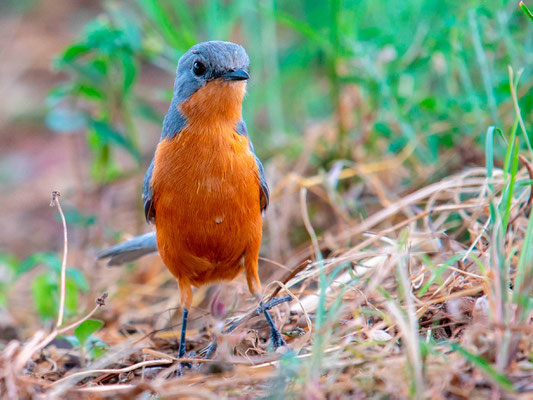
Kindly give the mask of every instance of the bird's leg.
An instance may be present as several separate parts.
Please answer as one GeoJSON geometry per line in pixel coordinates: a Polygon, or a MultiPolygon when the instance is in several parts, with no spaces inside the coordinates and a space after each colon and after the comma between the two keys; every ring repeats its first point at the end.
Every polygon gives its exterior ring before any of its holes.
{"type": "Polygon", "coordinates": [[[279,347],[284,346],[287,344],[285,340],[283,338],[280,331],[277,329],[270,314],[267,310],[264,310],[263,312],[268,323],[270,328],[270,336],[271,342],[275,350],[279,347]]]}
{"type": "MultiPolygon", "coordinates": [[[[183,307],[181,334],[178,353],[178,358],[183,358],[185,354],[186,348],[186,331],[187,327],[188,309],[183,307]]],[[[182,362],[179,366],[177,372],[178,376],[182,374],[182,368],[184,367],[191,368],[191,363],[182,362]]]]}
{"type": "Polygon", "coordinates": [[[185,348],[186,340],[186,333],[187,323],[188,313],[188,309],[184,308],[183,311],[182,320],[181,335],[180,339],[178,357],[181,358],[185,355],[186,346],[185,348]]]}
{"type": "MultiPolygon", "coordinates": [[[[183,358],[185,354],[186,348],[186,334],[188,314],[188,310],[191,305],[192,301],[192,288],[190,283],[185,279],[179,279],[178,284],[180,295],[180,303],[181,303],[183,312],[182,317],[181,335],[180,340],[178,354],[178,358],[183,358]]],[[[191,364],[183,362],[180,365],[177,371],[178,375],[181,375],[182,371],[182,367],[191,368],[191,364]]]]}
{"type": "MultiPolygon", "coordinates": [[[[263,314],[268,322],[271,332],[270,336],[274,349],[287,344],[286,343],[278,330],[275,326],[272,318],[268,310],[275,306],[292,300],[292,296],[288,295],[281,298],[272,297],[267,303],[260,301],[259,307],[250,315],[244,317],[230,325],[224,333],[230,332],[243,322],[253,317],[263,314]]],[[[244,264],[248,286],[251,293],[258,299],[260,299],[259,293],[261,293],[261,285],[258,273],[258,266],[257,262],[261,243],[261,236],[259,235],[251,247],[248,248],[244,256],[244,264]]]]}

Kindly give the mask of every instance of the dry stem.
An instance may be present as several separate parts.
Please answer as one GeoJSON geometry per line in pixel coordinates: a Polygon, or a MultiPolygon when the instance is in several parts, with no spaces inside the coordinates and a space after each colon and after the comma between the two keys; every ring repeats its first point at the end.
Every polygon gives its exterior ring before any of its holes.
{"type": "Polygon", "coordinates": [[[63,256],[61,268],[60,289],[60,298],[58,316],[56,328],[60,328],[63,322],[65,301],[66,269],[66,265],[68,250],[68,240],[66,220],[59,200],[60,195],[60,191],[52,191],[52,198],[50,204],[51,207],[57,205],[58,210],[61,217],[63,228],[64,247],[63,252],[63,256]]]}

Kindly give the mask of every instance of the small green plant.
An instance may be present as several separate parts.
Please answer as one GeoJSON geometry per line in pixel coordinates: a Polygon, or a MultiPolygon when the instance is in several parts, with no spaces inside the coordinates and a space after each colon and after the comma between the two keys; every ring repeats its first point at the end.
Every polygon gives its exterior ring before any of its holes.
{"type": "Polygon", "coordinates": [[[55,68],[68,74],[69,78],[49,95],[48,102],[50,109],[46,122],[49,128],[60,133],[86,132],[87,140],[93,156],[91,169],[93,178],[97,181],[106,181],[114,178],[121,172],[113,156],[114,149],[118,148],[126,151],[136,162],[140,164],[140,153],[138,143],[138,134],[132,115],[139,113],[151,116],[159,122],[159,116],[154,112],[134,94],[132,88],[138,73],[138,54],[141,46],[139,33],[134,23],[122,26],[106,17],[101,17],[88,24],[83,31],[79,40],[68,47],[54,62],[55,68]]]}
{"type": "MultiPolygon", "coordinates": [[[[41,273],[34,278],[31,287],[34,306],[42,320],[49,320],[56,317],[59,299],[59,281],[61,266],[61,262],[55,253],[40,252],[32,255],[24,260],[20,261],[13,255],[6,253],[0,253],[0,268],[2,271],[2,278],[0,282],[0,305],[6,305],[10,287],[12,283],[16,282],[20,277],[38,266],[43,265],[47,267],[47,271],[41,273]]],[[[88,291],[88,283],[80,270],[73,268],[67,268],[66,273],[67,277],[66,284],[66,310],[68,315],[75,315],[78,311],[78,301],[80,293],[88,291]]]]}
{"type": "Polygon", "coordinates": [[[104,325],[103,321],[98,320],[88,319],[79,325],[74,331],[74,335],[64,336],[74,348],[79,348],[83,355],[87,355],[90,360],[94,360],[102,355],[106,352],[108,347],[107,344],[93,334],[100,330],[104,325]]]}
{"type": "MultiPolygon", "coordinates": [[[[23,269],[28,270],[39,265],[44,265],[48,267],[48,271],[41,273],[33,280],[32,287],[32,293],[34,305],[41,319],[46,320],[57,317],[57,312],[59,300],[59,283],[61,266],[61,262],[55,254],[51,253],[36,253],[28,258],[21,264],[23,269]]],[[[67,315],[74,315],[78,313],[78,301],[80,292],[88,292],[88,283],[82,273],[77,269],[71,268],[67,268],[66,273],[67,277],[66,282],[66,297],[65,308],[67,315]]]]}

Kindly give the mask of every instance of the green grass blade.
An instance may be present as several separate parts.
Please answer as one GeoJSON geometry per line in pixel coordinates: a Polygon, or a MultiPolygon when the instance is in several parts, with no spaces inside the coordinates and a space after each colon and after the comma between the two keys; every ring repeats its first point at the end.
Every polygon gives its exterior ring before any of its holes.
{"type": "MultiPolygon", "coordinates": [[[[494,135],[495,127],[491,125],[487,130],[486,135],[485,151],[486,159],[486,163],[487,177],[490,181],[492,179],[494,166],[494,135]]],[[[494,191],[494,187],[491,182],[489,185],[492,194],[494,191]]]]}
{"type": "Polygon", "coordinates": [[[503,173],[504,171],[504,182],[507,178],[507,176],[509,172],[509,166],[511,162],[511,157],[512,155],[515,142],[516,133],[518,125],[518,121],[519,120],[515,119],[511,133],[511,136],[509,140],[505,155],[504,162],[503,173]]]}
{"type": "Polygon", "coordinates": [[[519,5],[525,14],[533,21],[533,14],[531,10],[525,5],[523,1],[520,1],[519,5]]]}
{"type": "Polygon", "coordinates": [[[435,271],[431,277],[421,289],[418,294],[418,298],[419,297],[423,296],[435,281],[436,280],[441,277],[441,276],[448,267],[456,262],[461,259],[462,255],[460,254],[456,254],[450,258],[435,271]]]}
{"type": "Polygon", "coordinates": [[[450,345],[453,350],[458,353],[474,366],[484,373],[488,378],[501,387],[506,390],[511,392],[515,390],[512,383],[508,378],[497,371],[493,368],[490,362],[481,357],[477,355],[472,353],[456,343],[451,343],[450,345]]]}
{"type": "Polygon", "coordinates": [[[523,70],[519,70],[517,74],[516,79],[514,79],[514,73],[512,68],[508,65],[508,69],[511,95],[516,116],[517,119],[522,131],[531,159],[533,159],[533,150],[522,118],[520,109],[518,101],[517,92],[518,83],[522,74],[523,70]]]}
{"type": "Polygon", "coordinates": [[[505,209],[504,216],[502,222],[502,226],[505,233],[507,226],[509,220],[512,203],[513,198],[517,172],[518,172],[518,165],[519,157],[518,159],[519,142],[517,137],[513,148],[511,160],[512,162],[510,174],[510,181],[502,197],[505,201],[505,209]]]}

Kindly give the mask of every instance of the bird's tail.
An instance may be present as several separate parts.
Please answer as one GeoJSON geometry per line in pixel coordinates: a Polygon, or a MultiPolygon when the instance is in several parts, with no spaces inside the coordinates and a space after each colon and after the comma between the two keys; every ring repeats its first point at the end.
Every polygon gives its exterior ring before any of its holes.
{"type": "Polygon", "coordinates": [[[115,266],[134,261],[145,255],[158,251],[156,241],[156,237],[155,232],[151,232],[138,236],[137,236],[130,240],[116,245],[108,249],[101,252],[97,255],[98,259],[105,259],[109,257],[108,266],[115,266]]]}

